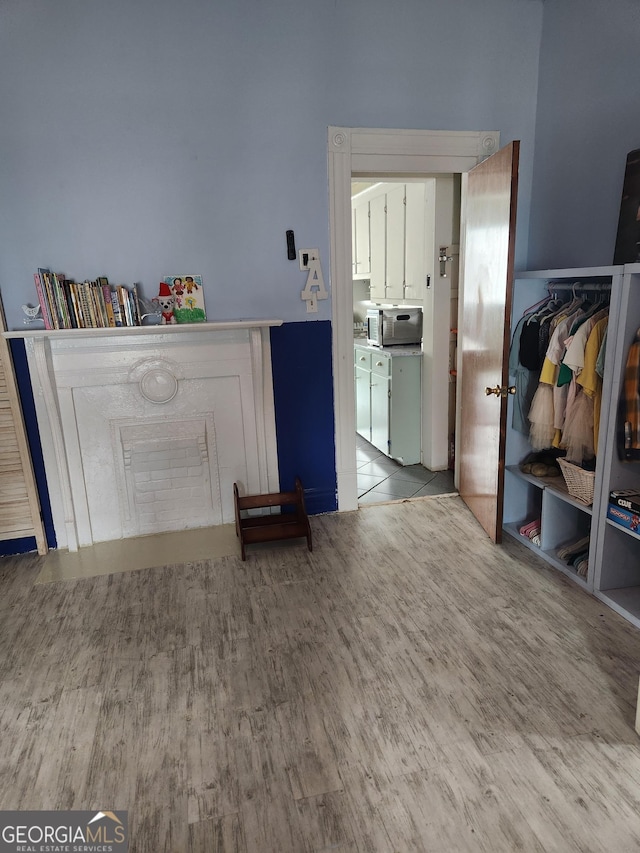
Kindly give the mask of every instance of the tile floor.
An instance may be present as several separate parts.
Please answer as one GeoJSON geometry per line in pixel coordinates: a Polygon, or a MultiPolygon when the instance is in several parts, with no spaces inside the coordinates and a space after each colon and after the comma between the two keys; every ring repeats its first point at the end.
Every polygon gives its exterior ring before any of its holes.
{"type": "Polygon", "coordinates": [[[406,498],[455,493],[452,471],[433,472],[418,464],[403,466],[383,454],[360,435],[356,435],[357,477],[359,504],[368,504],[385,502],[406,498]]]}

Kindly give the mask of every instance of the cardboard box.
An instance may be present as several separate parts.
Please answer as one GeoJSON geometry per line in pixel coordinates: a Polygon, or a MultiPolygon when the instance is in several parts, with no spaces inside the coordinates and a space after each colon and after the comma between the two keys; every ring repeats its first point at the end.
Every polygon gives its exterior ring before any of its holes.
{"type": "Polygon", "coordinates": [[[640,513],[640,491],[633,489],[629,489],[625,490],[619,489],[610,492],[609,503],[627,510],[631,512],[640,513]]]}
{"type": "Polygon", "coordinates": [[[633,512],[618,506],[610,504],[608,508],[607,517],[617,524],[632,531],[640,536],[640,513],[633,512]]]}

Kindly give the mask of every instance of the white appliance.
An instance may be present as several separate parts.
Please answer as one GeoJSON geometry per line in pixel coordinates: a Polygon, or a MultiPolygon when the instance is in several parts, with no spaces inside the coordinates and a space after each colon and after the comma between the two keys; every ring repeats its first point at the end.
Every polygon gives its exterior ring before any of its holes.
{"type": "Polygon", "coordinates": [[[418,307],[380,307],[367,309],[367,340],[369,344],[381,347],[404,344],[419,344],[422,340],[422,309],[418,307]]]}

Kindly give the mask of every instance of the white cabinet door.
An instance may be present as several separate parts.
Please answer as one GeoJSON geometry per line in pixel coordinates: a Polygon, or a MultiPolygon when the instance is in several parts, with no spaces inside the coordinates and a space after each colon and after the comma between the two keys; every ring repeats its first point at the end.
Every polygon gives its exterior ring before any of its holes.
{"type": "Polygon", "coordinates": [[[370,370],[365,367],[361,367],[356,364],[355,371],[356,422],[356,431],[367,440],[371,441],[371,408],[370,385],[370,370]]]}
{"type": "Polygon", "coordinates": [[[351,226],[352,248],[351,252],[352,262],[352,276],[355,276],[357,269],[357,253],[356,220],[355,208],[352,208],[351,215],[352,221],[351,226]]]}
{"type": "Polygon", "coordinates": [[[372,300],[383,300],[385,296],[386,240],[386,197],[384,193],[370,200],[370,294],[372,300]]]}
{"type": "Polygon", "coordinates": [[[386,297],[392,300],[402,300],[404,296],[405,268],[405,185],[401,184],[388,191],[386,195],[386,297]]]}
{"type": "Polygon", "coordinates": [[[421,422],[420,399],[421,377],[421,358],[417,356],[403,356],[391,358],[391,382],[389,440],[389,455],[404,465],[419,463],[421,459],[421,422]]]}
{"type": "Polygon", "coordinates": [[[426,195],[426,188],[424,183],[412,183],[406,185],[405,226],[405,299],[410,300],[415,303],[422,304],[424,297],[424,291],[426,280],[426,219],[425,215],[426,195]]]}
{"type": "Polygon", "coordinates": [[[383,376],[371,373],[371,443],[382,452],[388,455],[390,442],[390,400],[391,380],[383,376]]]}
{"type": "Polygon", "coordinates": [[[355,234],[355,250],[354,255],[355,259],[354,276],[361,278],[370,276],[370,232],[369,201],[357,203],[353,209],[353,230],[355,234]]]}

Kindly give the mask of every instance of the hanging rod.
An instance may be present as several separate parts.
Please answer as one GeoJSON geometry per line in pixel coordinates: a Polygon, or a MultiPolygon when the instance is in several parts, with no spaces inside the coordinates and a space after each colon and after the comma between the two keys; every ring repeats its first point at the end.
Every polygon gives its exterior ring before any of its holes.
{"type": "Polygon", "coordinates": [[[575,283],[561,282],[556,283],[552,282],[548,282],[547,289],[550,291],[587,291],[600,292],[610,290],[612,286],[610,282],[593,283],[576,281],[575,283]]]}

